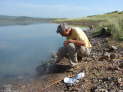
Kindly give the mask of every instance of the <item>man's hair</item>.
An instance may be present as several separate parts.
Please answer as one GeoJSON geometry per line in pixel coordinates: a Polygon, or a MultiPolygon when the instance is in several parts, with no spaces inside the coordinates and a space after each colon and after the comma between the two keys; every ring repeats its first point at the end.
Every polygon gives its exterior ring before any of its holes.
{"type": "Polygon", "coordinates": [[[65,23],[58,25],[56,33],[57,32],[58,33],[62,33],[64,30],[69,28],[69,26],[65,23]]]}

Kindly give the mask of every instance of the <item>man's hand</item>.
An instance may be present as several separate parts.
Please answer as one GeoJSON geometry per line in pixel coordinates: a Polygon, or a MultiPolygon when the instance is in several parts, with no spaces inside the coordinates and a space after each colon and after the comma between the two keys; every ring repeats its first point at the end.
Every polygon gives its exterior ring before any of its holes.
{"type": "Polygon", "coordinates": [[[69,45],[67,44],[72,43],[72,40],[67,40],[65,41],[64,42],[64,46],[69,45]]]}
{"type": "Polygon", "coordinates": [[[67,41],[64,41],[64,46],[68,45],[69,44],[69,40],[65,40],[67,41]]]}
{"type": "Polygon", "coordinates": [[[78,46],[84,46],[86,44],[84,42],[76,40],[67,40],[65,41],[64,42],[64,46],[68,45],[69,43],[73,43],[78,46]]]}

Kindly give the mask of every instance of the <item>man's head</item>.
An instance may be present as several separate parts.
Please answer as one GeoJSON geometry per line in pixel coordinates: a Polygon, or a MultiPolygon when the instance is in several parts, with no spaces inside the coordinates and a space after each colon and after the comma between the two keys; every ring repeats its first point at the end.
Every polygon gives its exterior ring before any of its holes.
{"type": "Polygon", "coordinates": [[[67,24],[63,23],[63,24],[58,25],[57,30],[56,32],[61,34],[63,36],[68,36],[70,33],[70,28],[67,24]]]}

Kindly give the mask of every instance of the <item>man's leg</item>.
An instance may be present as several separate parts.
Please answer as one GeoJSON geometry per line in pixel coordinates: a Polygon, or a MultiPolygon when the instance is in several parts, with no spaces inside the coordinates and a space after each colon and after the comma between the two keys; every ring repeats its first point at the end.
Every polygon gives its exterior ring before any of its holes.
{"type": "Polygon", "coordinates": [[[55,63],[57,63],[61,61],[61,59],[63,59],[66,55],[66,48],[64,47],[62,47],[58,49],[57,54],[57,58],[55,63]]]}
{"type": "Polygon", "coordinates": [[[76,47],[73,43],[69,43],[66,47],[65,45],[65,48],[67,52],[68,53],[66,53],[69,59],[70,63],[70,64],[74,66],[75,64],[76,66],[78,62],[77,55],[76,47]]]}
{"type": "Polygon", "coordinates": [[[79,55],[83,56],[81,57],[85,56],[89,56],[91,51],[91,48],[87,48],[83,46],[82,46],[78,49],[79,51],[79,55]]]}

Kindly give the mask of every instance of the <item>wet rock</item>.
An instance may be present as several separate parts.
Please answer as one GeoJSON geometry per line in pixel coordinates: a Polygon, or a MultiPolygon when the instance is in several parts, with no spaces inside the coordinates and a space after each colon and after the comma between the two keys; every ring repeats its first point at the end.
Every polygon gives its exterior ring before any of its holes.
{"type": "Polygon", "coordinates": [[[47,64],[44,64],[40,65],[37,67],[36,68],[37,73],[38,75],[42,75],[48,73],[48,65],[47,64]]]}
{"type": "Polygon", "coordinates": [[[17,79],[19,80],[23,80],[25,78],[22,76],[18,76],[17,79]]]}
{"type": "Polygon", "coordinates": [[[11,84],[8,84],[3,86],[4,91],[10,91],[11,92],[12,86],[11,84]]]}
{"type": "Polygon", "coordinates": [[[0,88],[0,92],[20,92],[20,90],[12,85],[13,84],[5,84],[7,85],[2,85],[4,86],[0,88]]]}

